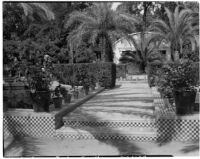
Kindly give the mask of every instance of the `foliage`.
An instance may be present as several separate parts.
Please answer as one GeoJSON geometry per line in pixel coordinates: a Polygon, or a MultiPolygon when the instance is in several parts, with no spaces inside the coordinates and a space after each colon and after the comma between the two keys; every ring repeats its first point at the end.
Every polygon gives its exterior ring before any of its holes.
{"type": "Polygon", "coordinates": [[[108,88],[111,88],[115,86],[116,70],[116,65],[112,63],[79,63],[75,64],[58,64],[54,65],[54,69],[53,74],[61,81],[66,84],[72,85],[73,86],[78,85],[82,85],[86,87],[90,86],[90,87],[94,86],[94,83],[99,82],[101,86],[108,88]]]}
{"type": "Polygon", "coordinates": [[[172,63],[165,65],[158,71],[158,75],[157,84],[159,89],[165,97],[172,98],[173,98],[174,91],[178,90],[181,91],[193,91],[198,84],[199,76],[198,74],[199,70],[198,63],[194,63],[188,60],[186,61],[179,62],[177,63],[172,63]]]}
{"type": "Polygon", "coordinates": [[[135,23],[137,22],[136,19],[128,14],[125,14],[119,13],[111,9],[111,3],[96,3],[83,12],[73,12],[70,16],[69,20],[64,27],[68,28],[76,24],[76,26],[71,33],[70,32],[68,39],[70,43],[71,41],[71,46],[72,50],[75,50],[84,41],[95,46],[99,46],[100,49],[101,47],[101,53],[103,58],[107,61],[111,61],[113,60],[112,49],[112,42],[116,41],[118,38],[123,37],[121,36],[126,37],[128,33],[130,33],[133,31],[135,23]]]}
{"type": "Polygon", "coordinates": [[[134,63],[139,65],[142,72],[143,73],[145,72],[145,68],[149,62],[157,61],[161,61],[161,57],[158,51],[158,46],[159,48],[160,43],[156,45],[154,42],[154,35],[150,33],[145,33],[142,36],[143,32],[140,33],[138,33],[138,35],[139,39],[131,36],[130,39],[130,40],[133,44],[135,48],[135,51],[131,51],[123,52],[121,56],[120,61],[122,63],[134,63]]]}
{"type": "Polygon", "coordinates": [[[88,63],[92,62],[96,60],[95,54],[92,49],[91,46],[87,45],[86,43],[82,43],[76,50],[76,52],[74,54],[74,62],[77,63],[88,63]]]}
{"type": "Polygon", "coordinates": [[[172,60],[176,59],[175,58],[175,51],[178,51],[180,55],[181,52],[182,54],[183,44],[187,39],[191,43],[193,47],[192,47],[193,49],[196,44],[196,43],[193,30],[191,27],[191,10],[187,9],[180,9],[180,7],[178,5],[173,12],[171,11],[167,8],[165,8],[165,12],[167,16],[168,20],[167,22],[160,19],[156,19],[152,24],[152,29],[158,36],[159,41],[166,40],[170,45],[172,57],[172,60]]]}
{"type": "Polygon", "coordinates": [[[23,13],[23,10],[18,3],[5,3],[4,1],[3,6],[3,39],[12,40],[14,33],[17,37],[21,37],[24,32],[28,27],[28,24],[26,23],[25,16],[23,13]]]}
{"type": "Polygon", "coordinates": [[[126,64],[120,64],[116,65],[116,77],[119,78],[121,77],[124,78],[126,77],[126,64]]]}
{"type": "Polygon", "coordinates": [[[161,67],[162,67],[162,63],[160,62],[155,62],[153,63],[149,63],[147,68],[148,82],[149,86],[151,87],[155,87],[156,86],[156,82],[158,77],[158,72],[161,67]]]}

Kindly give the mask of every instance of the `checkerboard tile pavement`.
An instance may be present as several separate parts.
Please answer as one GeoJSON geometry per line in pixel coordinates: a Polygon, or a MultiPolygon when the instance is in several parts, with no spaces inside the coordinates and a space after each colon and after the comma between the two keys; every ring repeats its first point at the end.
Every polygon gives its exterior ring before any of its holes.
{"type": "Polygon", "coordinates": [[[3,123],[4,121],[3,125],[5,129],[7,129],[14,135],[27,136],[28,133],[29,135],[29,130],[30,130],[28,126],[29,124],[29,116],[4,116],[4,120],[3,123]]]}
{"type": "MultiPolygon", "coordinates": [[[[4,120],[3,125],[5,130],[7,129],[14,135],[24,136],[43,137],[43,136],[48,137],[54,136],[55,130],[55,120],[53,116],[52,117],[36,116],[18,116],[8,115],[4,115],[4,120]]],[[[5,132],[6,134],[6,131],[5,132]]]]}
{"type": "Polygon", "coordinates": [[[108,134],[92,134],[94,135],[86,134],[77,134],[79,135],[75,134],[71,133],[72,134],[68,133],[59,133],[55,135],[57,136],[55,137],[63,139],[64,138],[76,139],[83,140],[93,139],[110,140],[126,140],[143,141],[156,141],[156,136],[152,137],[154,136],[142,136],[128,135],[124,135],[108,134]]]}
{"type": "Polygon", "coordinates": [[[159,139],[165,140],[170,138],[177,141],[198,141],[199,139],[199,120],[184,120],[164,119],[159,119],[157,123],[158,130],[157,134],[159,139]]]}
{"type": "Polygon", "coordinates": [[[55,118],[53,117],[45,117],[35,116],[31,116],[30,119],[30,134],[31,136],[44,137],[44,136],[47,137],[53,137],[55,132],[55,118]]]}
{"type": "Polygon", "coordinates": [[[70,120],[64,120],[64,125],[67,126],[75,127],[86,126],[96,127],[100,127],[102,126],[111,128],[118,127],[147,127],[154,128],[156,127],[155,122],[155,121],[151,120],[153,121],[139,121],[141,120],[135,121],[101,121],[97,122],[91,121],[86,121],[70,120]]]}

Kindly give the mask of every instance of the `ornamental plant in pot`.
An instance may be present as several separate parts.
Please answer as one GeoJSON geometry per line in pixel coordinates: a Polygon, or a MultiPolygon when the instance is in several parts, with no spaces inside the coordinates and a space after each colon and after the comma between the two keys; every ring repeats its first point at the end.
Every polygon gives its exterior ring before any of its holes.
{"type": "Polygon", "coordinates": [[[95,90],[95,78],[91,73],[90,78],[90,86],[91,90],[95,90]]]}
{"type": "Polygon", "coordinates": [[[89,93],[90,81],[88,77],[87,77],[83,79],[83,86],[85,93],[85,95],[88,95],[89,93]]]}
{"type": "Polygon", "coordinates": [[[60,87],[60,91],[64,99],[65,104],[66,103],[70,103],[71,101],[71,92],[70,91],[65,89],[66,88],[60,87]]]}
{"type": "Polygon", "coordinates": [[[61,93],[61,86],[60,85],[56,87],[53,93],[52,97],[55,108],[61,108],[62,104],[62,101],[63,97],[61,93]]]}
{"type": "Polygon", "coordinates": [[[179,115],[191,114],[193,112],[193,108],[195,100],[195,94],[196,96],[195,89],[196,85],[197,87],[198,75],[198,65],[195,64],[189,60],[184,60],[186,61],[181,61],[174,63],[167,64],[163,66],[159,73],[160,76],[158,81],[157,81],[159,89],[163,94],[165,96],[169,98],[173,98],[175,102],[176,109],[176,113],[179,115]]]}
{"type": "Polygon", "coordinates": [[[46,72],[38,66],[32,66],[29,71],[28,81],[30,89],[31,89],[31,95],[34,105],[33,107],[35,112],[48,112],[49,110],[49,106],[51,101],[49,88],[50,80],[49,76],[48,76],[47,72],[46,72]]]}

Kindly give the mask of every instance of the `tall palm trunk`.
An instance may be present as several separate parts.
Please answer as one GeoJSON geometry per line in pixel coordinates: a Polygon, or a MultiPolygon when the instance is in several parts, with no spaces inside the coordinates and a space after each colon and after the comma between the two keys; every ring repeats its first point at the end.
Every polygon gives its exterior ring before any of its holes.
{"type": "Polygon", "coordinates": [[[102,60],[104,62],[110,62],[109,58],[109,54],[108,56],[109,52],[107,50],[107,43],[105,35],[104,37],[103,35],[100,39],[101,54],[102,60]]]}

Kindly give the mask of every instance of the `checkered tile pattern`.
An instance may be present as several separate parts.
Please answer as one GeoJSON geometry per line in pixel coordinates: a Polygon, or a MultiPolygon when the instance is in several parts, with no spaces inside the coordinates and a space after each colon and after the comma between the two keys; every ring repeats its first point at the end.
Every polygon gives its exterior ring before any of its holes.
{"type": "Polygon", "coordinates": [[[31,116],[30,119],[30,134],[31,136],[44,137],[53,137],[55,132],[55,121],[54,117],[45,117],[35,116],[31,116]]]}
{"type": "Polygon", "coordinates": [[[150,122],[146,121],[148,122],[140,121],[103,121],[99,122],[87,121],[69,120],[64,120],[64,124],[65,126],[76,127],[87,126],[96,127],[100,127],[102,126],[111,128],[116,127],[146,127],[155,128],[156,126],[155,127],[155,123],[154,121],[150,122]]]}
{"type": "Polygon", "coordinates": [[[5,129],[9,130],[13,135],[27,136],[28,133],[29,135],[29,117],[27,116],[4,116],[4,122],[3,124],[5,129]]]}
{"type": "Polygon", "coordinates": [[[79,139],[86,139],[84,140],[93,139],[112,140],[126,140],[143,141],[156,141],[156,135],[155,137],[149,136],[141,136],[127,135],[123,135],[107,134],[95,134],[91,135],[85,134],[72,134],[68,133],[62,134],[60,133],[55,136],[58,138],[62,138],[79,139]]]}
{"type": "Polygon", "coordinates": [[[156,124],[157,124],[158,129],[157,130],[157,136],[158,136],[157,140],[160,141],[172,140],[181,141],[198,141],[199,139],[199,120],[193,120],[171,119],[159,119],[156,124]]]}
{"type": "Polygon", "coordinates": [[[25,136],[42,137],[42,136],[49,137],[54,136],[55,130],[55,120],[53,116],[52,117],[40,116],[28,116],[30,115],[23,116],[5,115],[4,116],[4,127],[5,131],[7,129],[14,135],[25,136]]]}

